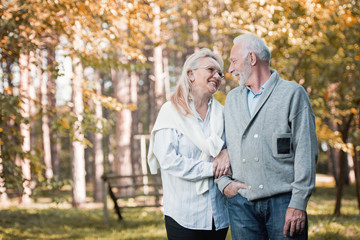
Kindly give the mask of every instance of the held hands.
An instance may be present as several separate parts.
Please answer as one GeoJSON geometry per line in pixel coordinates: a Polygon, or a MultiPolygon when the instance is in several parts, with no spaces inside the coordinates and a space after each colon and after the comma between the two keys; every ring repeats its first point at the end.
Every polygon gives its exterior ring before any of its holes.
{"type": "Polygon", "coordinates": [[[227,149],[223,149],[219,154],[214,160],[213,163],[213,170],[215,178],[218,178],[225,174],[232,175],[231,169],[230,166],[230,161],[227,149]]]}
{"type": "Polygon", "coordinates": [[[286,212],[284,229],[283,232],[285,237],[287,237],[287,234],[290,230],[290,237],[292,237],[296,234],[300,234],[304,231],[305,227],[305,221],[306,216],[305,211],[300,210],[292,208],[288,208],[286,212]]]}

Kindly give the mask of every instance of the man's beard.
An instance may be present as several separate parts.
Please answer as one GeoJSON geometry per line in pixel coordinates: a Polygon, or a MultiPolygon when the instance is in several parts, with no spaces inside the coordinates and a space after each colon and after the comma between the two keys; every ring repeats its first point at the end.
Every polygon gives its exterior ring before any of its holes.
{"type": "Polygon", "coordinates": [[[242,72],[235,71],[232,75],[239,78],[238,84],[239,82],[239,86],[245,86],[246,82],[250,76],[251,74],[252,68],[251,70],[251,65],[246,63],[245,61],[243,68],[244,66],[244,71],[242,72]]]}

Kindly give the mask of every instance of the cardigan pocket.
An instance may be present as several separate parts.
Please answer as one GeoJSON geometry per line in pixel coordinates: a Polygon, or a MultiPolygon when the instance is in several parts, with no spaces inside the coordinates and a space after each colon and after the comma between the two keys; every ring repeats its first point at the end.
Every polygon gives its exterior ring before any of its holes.
{"type": "Polygon", "coordinates": [[[292,147],[292,134],[290,133],[278,134],[280,133],[275,133],[273,134],[272,143],[272,151],[275,158],[288,158],[292,156],[291,145],[292,147]]]}

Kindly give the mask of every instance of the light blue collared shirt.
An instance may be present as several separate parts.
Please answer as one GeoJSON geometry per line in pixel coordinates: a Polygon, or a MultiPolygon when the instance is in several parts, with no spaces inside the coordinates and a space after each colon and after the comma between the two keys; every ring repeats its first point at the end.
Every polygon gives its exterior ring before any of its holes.
{"type": "MultiPolygon", "coordinates": [[[[160,165],[163,188],[163,197],[164,215],[169,216],[182,226],[190,229],[207,230],[212,230],[212,219],[214,219],[214,223],[217,230],[225,228],[229,226],[227,207],[227,200],[214,183],[212,162],[200,161],[199,159],[201,152],[191,141],[191,140],[176,130],[167,128],[157,131],[154,138],[153,152],[158,160],[160,165]],[[209,191],[199,196],[196,191],[196,181],[204,178],[208,179],[209,185],[209,191]]],[[[197,120],[206,138],[210,136],[210,111],[211,101],[209,101],[208,110],[204,120],[197,114],[197,120]]],[[[223,140],[225,139],[223,134],[223,140]]]]}
{"type": "Polygon", "coordinates": [[[266,81],[262,87],[261,86],[260,93],[257,94],[252,90],[248,87],[246,86],[247,90],[248,88],[247,97],[248,109],[250,117],[251,118],[253,114],[257,104],[263,92],[268,81],[266,81]]]}

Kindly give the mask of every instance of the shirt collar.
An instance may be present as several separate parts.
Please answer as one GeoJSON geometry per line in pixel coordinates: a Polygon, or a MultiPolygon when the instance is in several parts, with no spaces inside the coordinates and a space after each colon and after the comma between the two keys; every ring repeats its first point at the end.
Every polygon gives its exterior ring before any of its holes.
{"type": "Polygon", "coordinates": [[[246,87],[249,91],[247,92],[251,92],[253,95],[257,96],[255,95],[261,95],[266,87],[266,86],[269,81],[268,79],[262,86],[259,93],[258,94],[256,93],[251,89],[247,86],[246,87]]]}

